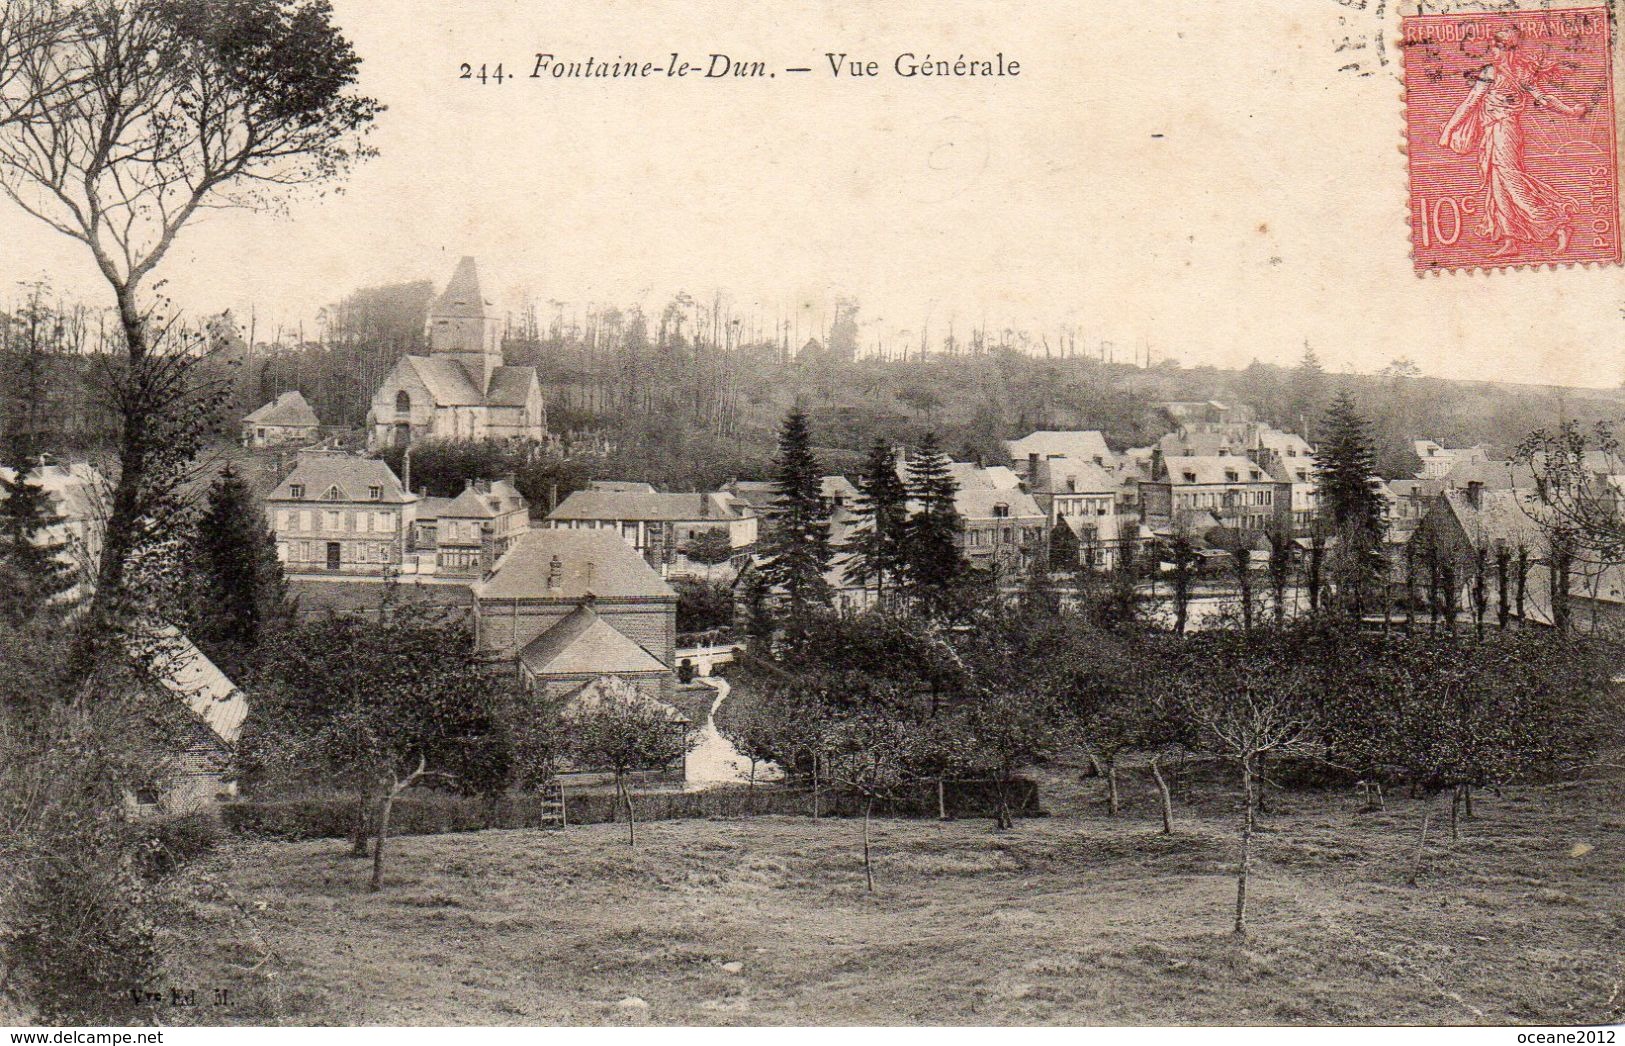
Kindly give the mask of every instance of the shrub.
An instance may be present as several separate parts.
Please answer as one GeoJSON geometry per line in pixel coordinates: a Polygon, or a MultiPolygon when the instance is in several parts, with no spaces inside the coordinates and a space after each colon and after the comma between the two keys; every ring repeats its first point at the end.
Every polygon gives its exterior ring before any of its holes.
{"type": "Polygon", "coordinates": [[[136,823],[134,830],[139,840],[135,850],[138,855],[142,874],[149,879],[157,879],[171,874],[183,865],[213,851],[221,840],[223,832],[217,812],[209,811],[153,819],[136,823]]]}

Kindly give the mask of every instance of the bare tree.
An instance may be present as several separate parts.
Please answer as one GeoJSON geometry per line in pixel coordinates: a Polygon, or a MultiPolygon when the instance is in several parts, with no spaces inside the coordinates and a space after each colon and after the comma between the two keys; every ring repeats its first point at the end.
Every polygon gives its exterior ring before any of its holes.
{"type": "MultiPolygon", "coordinates": [[[[154,316],[142,289],[188,222],[207,207],[275,208],[295,188],[333,183],[367,152],[363,139],[381,106],[352,90],[361,62],[333,24],[327,0],[233,0],[86,0],[73,8],[66,32],[21,34],[27,46],[10,77],[13,120],[0,128],[0,187],[17,205],[56,231],[84,245],[114,294],[126,359],[139,370],[152,349],[154,316]]],[[[145,485],[162,436],[145,408],[124,413],[119,448],[119,467],[92,620],[105,622],[120,599],[137,520],[148,510],[145,485]]],[[[53,10],[49,0],[31,0],[24,9],[53,10]]]]}

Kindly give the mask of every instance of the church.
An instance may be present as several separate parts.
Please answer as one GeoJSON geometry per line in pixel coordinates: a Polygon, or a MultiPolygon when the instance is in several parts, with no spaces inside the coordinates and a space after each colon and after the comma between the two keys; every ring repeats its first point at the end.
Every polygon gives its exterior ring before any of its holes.
{"type": "Polygon", "coordinates": [[[481,292],[474,258],[462,257],[443,294],[431,306],[428,319],[429,356],[403,356],[377,389],[368,416],[368,446],[406,445],[416,439],[433,438],[464,440],[509,439],[546,440],[548,432],[541,390],[535,368],[504,365],[496,323],[481,292]]]}

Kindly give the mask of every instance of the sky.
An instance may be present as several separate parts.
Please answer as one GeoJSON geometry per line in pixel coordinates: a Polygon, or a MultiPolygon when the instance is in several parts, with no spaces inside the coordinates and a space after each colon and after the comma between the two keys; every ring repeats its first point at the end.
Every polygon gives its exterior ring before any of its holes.
{"type": "MultiPolygon", "coordinates": [[[[1016,327],[1047,338],[1071,328],[1083,343],[1192,364],[1293,363],[1310,344],[1331,369],[1368,371],[1405,356],[1433,375],[1598,386],[1621,382],[1625,276],[1618,267],[1415,277],[1409,260],[1402,97],[1391,44],[1382,65],[1373,42],[1398,24],[1339,0],[1213,4],[1187,0],[915,0],[882,5],[841,0],[722,5],[706,0],[333,0],[338,20],[364,60],[362,88],[388,106],[371,138],[380,155],[357,169],[340,193],[291,199],[285,213],[215,212],[186,230],[158,271],[168,294],[189,310],[255,315],[262,338],[278,324],[315,331],[316,310],[358,287],[411,279],[445,280],[461,254],[479,258],[487,296],[508,311],[527,297],[578,312],[594,304],[659,306],[680,290],[705,300],[720,293],[738,314],[769,330],[787,316],[799,340],[827,321],[837,295],[858,300],[865,344],[917,342],[921,330],[1016,327]],[[765,63],[774,79],[530,80],[535,57],[664,60],[672,51],[703,64],[713,52],[765,63]],[[998,79],[898,78],[890,70],[900,54],[1018,60],[1020,75],[998,79]],[[879,62],[878,78],[830,77],[826,52],[879,62]],[[463,62],[519,75],[500,85],[457,78],[463,62]]],[[[9,283],[45,272],[67,292],[107,298],[82,251],[0,200],[0,278],[9,283]]]]}

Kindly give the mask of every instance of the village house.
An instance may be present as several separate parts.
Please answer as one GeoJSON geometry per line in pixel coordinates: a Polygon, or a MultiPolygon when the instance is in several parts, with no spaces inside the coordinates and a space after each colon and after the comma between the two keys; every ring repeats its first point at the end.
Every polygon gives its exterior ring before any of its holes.
{"type": "Polygon", "coordinates": [[[530,529],[529,503],[508,479],[470,481],[456,498],[419,497],[412,526],[409,553],[419,557],[419,572],[424,574],[422,557],[430,557],[436,576],[483,576],[518,537],[530,529]]]}
{"type": "Polygon", "coordinates": [[[319,423],[316,413],[299,391],[291,391],[282,394],[245,416],[241,425],[241,441],[244,446],[254,448],[284,446],[314,442],[319,437],[319,423]]]}
{"type": "Polygon", "coordinates": [[[382,382],[373,399],[367,422],[370,446],[407,445],[415,439],[430,437],[461,440],[516,439],[543,441],[549,435],[540,385],[535,368],[505,365],[498,339],[497,322],[482,294],[474,258],[462,258],[446,288],[430,309],[428,324],[430,356],[403,356],[382,382]]]}
{"type": "Polygon", "coordinates": [[[991,570],[1003,579],[1028,571],[1035,557],[1048,554],[1048,523],[1046,514],[1031,495],[1021,490],[1010,469],[987,469],[963,463],[953,463],[951,470],[959,486],[954,495],[955,509],[964,523],[959,542],[962,554],[973,567],[991,570]]]}
{"type": "Polygon", "coordinates": [[[626,680],[650,697],[668,701],[675,690],[676,594],[618,534],[602,530],[538,529],[522,535],[496,565],[491,575],[473,586],[477,649],[494,663],[511,665],[516,680],[526,692],[559,699],[605,675],[626,680]]]}
{"type": "Polygon", "coordinates": [[[276,540],[278,558],[288,574],[382,576],[397,572],[403,563],[419,498],[406,490],[384,461],[333,452],[305,452],[292,471],[266,499],[265,505],[276,540]]]}
{"type": "Polygon", "coordinates": [[[1120,483],[1117,477],[1092,461],[1078,461],[1068,457],[1055,457],[1030,463],[1027,490],[1046,517],[1046,525],[1050,530],[1065,524],[1078,540],[1080,564],[1092,567],[1110,568],[1116,561],[1121,536],[1118,503],[1120,483]]]}
{"type": "Polygon", "coordinates": [[[1277,520],[1277,481],[1260,465],[1244,455],[1183,456],[1158,457],[1154,463],[1153,478],[1139,484],[1145,523],[1154,530],[1169,530],[1177,520],[1211,515],[1218,525],[1251,534],[1262,534],[1277,520]]]}
{"type": "Polygon", "coordinates": [[[1459,464],[1489,461],[1488,448],[1483,445],[1453,449],[1444,447],[1430,439],[1417,439],[1411,444],[1422,465],[1414,478],[1425,480],[1442,479],[1459,464]]]}
{"type": "Polygon", "coordinates": [[[551,529],[608,531],[617,534],[664,577],[707,576],[718,563],[706,563],[687,554],[692,542],[705,535],[724,535],[733,553],[729,561],[740,564],[758,539],[758,515],[749,505],[725,493],[647,493],[632,491],[585,490],[573,493],[548,514],[545,525],[551,529]]]}
{"type": "MultiPolygon", "coordinates": [[[[763,528],[768,525],[773,507],[778,498],[778,487],[775,481],[745,481],[734,479],[723,485],[722,492],[728,494],[737,502],[744,502],[762,521],[763,528]]],[[[820,503],[825,512],[833,513],[856,503],[860,495],[855,485],[843,475],[824,475],[820,482],[820,503]]]]}

